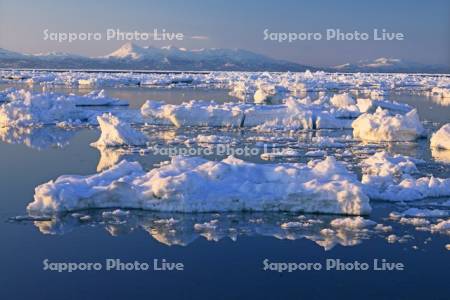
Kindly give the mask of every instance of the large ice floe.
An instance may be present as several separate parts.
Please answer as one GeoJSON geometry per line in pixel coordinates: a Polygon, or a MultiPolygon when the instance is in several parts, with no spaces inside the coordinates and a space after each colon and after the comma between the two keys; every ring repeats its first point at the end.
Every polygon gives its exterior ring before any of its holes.
{"type": "MultiPolygon", "coordinates": [[[[342,109],[337,111],[329,106],[325,106],[320,103],[312,103],[308,98],[302,99],[287,98],[283,104],[269,105],[258,105],[246,103],[240,103],[232,102],[221,104],[211,101],[194,100],[177,105],[170,104],[166,104],[156,101],[148,101],[142,106],[141,111],[144,118],[150,122],[159,123],[163,122],[170,123],[178,127],[189,126],[213,126],[236,127],[254,127],[260,131],[287,130],[314,129],[324,129],[329,128],[334,129],[351,128],[351,120],[346,117],[354,115],[351,110],[342,109]]],[[[359,112],[355,111],[358,116],[359,112]]]]}
{"type": "Polygon", "coordinates": [[[256,164],[243,161],[231,156],[221,161],[210,161],[197,157],[185,157],[177,156],[172,158],[171,162],[146,173],[138,163],[123,161],[107,170],[97,174],[88,176],[62,176],[53,181],[38,186],[35,191],[34,201],[28,205],[29,212],[51,213],[86,209],[115,207],[124,208],[137,208],[158,211],[199,212],[234,211],[297,211],[355,215],[368,214],[371,210],[368,197],[363,193],[362,188],[355,175],[347,170],[343,164],[330,157],[305,164],[296,163],[274,164],[256,164]]]}
{"type": "Polygon", "coordinates": [[[394,142],[413,141],[423,136],[425,131],[419,119],[418,112],[414,109],[404,115],[398,114],[392,115],[388,110],[384,110],[378,107],[374,114],[366,113],[360,116],[352,123],[353,133],[355,137],[364,140],[377,142],[380,141],[394,142]]]}
{"type": "Polygon", "coordinates": [[[163,123],[172,124],[178,127],[187,126],[224,126],[237,127],[241,126],[243,116],[239,104],[234,103],[218,104],[213,101],[197,101],[193,100],[189,102],[179,105],[165,104],[164,102],[152,101],[148,101],[142,106],[141,111],[142,115],[154,123],[163,123]]]}
{"type": "Polygon", "coordinates": [[[129,146],[141,146],[146,144],[148,140],[146,136],[141,132],[131,127],[130,124],[120,120],[119,118],[110,114],[103,114],[102,116],[98,116],[97,119],[100,127],[101,133],[100,139],[90,145],[97,147],[106,147],[129,146]]]}
{"type": "Polygon", "coordinates": [[[450,178],[423,177],[416,178],[411,175],[419,172],[416,163],[424,163],[423,161],[400,155],[391,156],[386,152],[379,152],[361,162],[363,174],[362,179],[364,190],[370,198],[375,200],[398,201],[412,201],[432,197],[443,197],[450,196],[450,178]]]}
{"type": "Polygon", "coordinates": [[[65,96],[54,94],[33,94],[22,90],[18,96],[14,101],[8,102],[0,106],[0,126],[27,126],[45,124],[54,124],[58,122],[72,120],[85,120],[92,116],[92,113],[77,107],[75,102],[71,101],[67,101],[67,96],[65,96]]]}

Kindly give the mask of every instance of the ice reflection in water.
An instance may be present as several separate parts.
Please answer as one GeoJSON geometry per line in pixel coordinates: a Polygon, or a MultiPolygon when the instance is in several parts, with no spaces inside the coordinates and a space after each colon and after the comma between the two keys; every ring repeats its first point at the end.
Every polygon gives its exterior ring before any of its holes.
{"type": "Polygon", "coordinates": [[[450,164],[450,150],[448,150],[432,148],[431,150],[432,156],[436,161],[448,164],[450,164]]]}
{"type": "Polygon", "coordinates": [[[44,126],[40,127],[0,127],[0,140],[5,143],[12,144],[23,144],[33,149],[42,150],[52,147],[62,148],[68,145],[71,138],[76,134],[77,130],[61,128],[56,126],[44,126]]]}
{"type": "Polygon", "coordinates": [[[92,210],[51,217],[47,220],[40,219],[33,222],[42,234],[51,234],[62,235],[80,228],[102,227],[113,236],[124,235],[140,229],[146,231],[156,240],[161,243],[169,246],[174,245],[186,246],[201,237],[209,241],[219,241],[227,237],[234,241],[241,237],[258,236],[273,237],[279,239],[296,240],[305,238],[312,241],[324,248],[324,250],[329,250],[337,245],[346,246],[354,246],[373,236],[383,236],[389,233],[374,229],[374,225],[368,228],[334,228],[329,223],[340,216],[320,215],[303,215],[283,213],[237,213],[203,214],[173,214],[138,211],[108,210],[92,210]]]}

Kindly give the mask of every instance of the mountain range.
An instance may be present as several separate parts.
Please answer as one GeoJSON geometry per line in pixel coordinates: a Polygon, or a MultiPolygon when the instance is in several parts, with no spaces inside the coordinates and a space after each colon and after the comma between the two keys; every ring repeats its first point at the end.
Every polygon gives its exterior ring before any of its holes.
{"type": "Polygon", "coordinates": [[[220,71],[290,71],[321,70],[333,72],[393,72],[450,73],[450,67],[443,65],[427,65],[390,58],[380,58],[370,61],[362,61],[324,68],[301,64],[273,58],[242,49],[225,49],[215,48],[191,50],[169,46],[160,48],[152,47],[142,47],[131,43],[127,43],[108,55],[97,57],[87,57],[68,53],[54,52],[42,54],[24,54],[0,48],[0,68],[53,69],[96,69],[119,70],[159,70],[220,71]]]}
{"type": "Polygon", "coordinates": [[[392,58],[385,58],[383,57],[372,60],[362,60],[355,63],[348,63],[341,65],[333,67],[334,70],[340,72],[370,72],[391,73],[395,72],[402,73],[450,73],[450,66],[440,65],[429,65],[400,59],[392,58]]]}

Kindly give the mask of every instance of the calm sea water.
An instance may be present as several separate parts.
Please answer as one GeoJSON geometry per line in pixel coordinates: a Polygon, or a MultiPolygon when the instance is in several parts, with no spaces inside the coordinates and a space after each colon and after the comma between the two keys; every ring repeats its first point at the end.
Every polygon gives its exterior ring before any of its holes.
{"type": "MultiPolygon", "coordinates": [[[[399,204],[374,203],[370,219],[393,227],[392,233],[403,238],[402,242],[389,243],[386,238],[389,233],[343,231],[328,241],[320,235],[320,230],[326,228],[333,216],[305,215],[306,219],[314,220],[313,226],[305,229],[281,229],[281,223],[298,220],[299,214],[162,214],[132,210],[127,217],[105,217],[101,211],[82,212],[82,216],[69,214],[52,220],[30,221],[10,221],[11,217],[26,214],[26,205],[32,200],[35,186],[64,174],[92,174],[101,168],[101,153],[88,145],[99,137],[99,132],[95,127],[69,131],[52,127],[45,127],[36,130],[3,132],[0,144],[0,189],[2,193],[0,204],[1,234],[0,263],[0,299],[129,299],[134,298],[171,299],[303,299],[344,298],[447,299],[450,291],[448,286],[449,252],[444,246],[450,242],[448,235],[417,231],[412,225],[403,225],[387,218],[390,212],[408,208],[399,204]],[[183,272],[141,271],[99,271],[64,273],[43,271],[43,260],[48,259],[53,262],[103,262],[109,258],[118,258],[125,262],[139,261],[152,263],[153,259],[165,259],[171,262],[182,262],[186,268],[183,272]],[[265,258],[275,262],[321,262],[334,258],[346,262],[360,261],[371,264],[375,258],[404,263],[405,271],[299,271],[291,273],[281,273],[263,270],[265,258]],[[206,229],[194,229],[194,224],[216,224],[206,229]]],[[[147,99],[163,100],[171,104],[193,99],[215,99],[219,102],[232,99],[224,90],[185,89],[149,89],[126,87],[105,89],[108,95],[130,100],[131,107],[138,107],[147,99]]],[[[450,119],[450,108],[422,96],[402,94],[391,98],[416,106],[428,129],[432,131],[450,119]]],[[[415,156],[427,160],[427,165],[419,167],[422,173],[450,177],[449,165],[432,158],[426,139],[417,143],[381,145],[391,152],[415,156]]],[[[199,133],[228,135],[243,143],[255,134],[247,131],[213,132],[209,129],[189,130],[160,129],[148,127],[145,132],[163,141],[177,135],[194,136],[199,133]]],[[[103,153],[105,158],[139,160],[147,170],[169,157],[160,155],[103,153]]],[[[428,199],[412,206],[434,208],[447,199],[428,199]]],[[[85,93],[89,90],[69,90],[57,88],[59,92],[85,93]]],[[[307,142],[315,133],[302,133],[300,138],[307,142]]],[[[346,158],[350,166],[355,164],[354,158],[346,158]]],[[[293,161],[307,161],[303,156],[293,161]]],[[[265,162],[255,156],[252,161],[265,162]]],[[[337,135],[336,131],[320,134],[337,135]]],[[[41,87],[27,87],[37,90],[41,87]]]]}

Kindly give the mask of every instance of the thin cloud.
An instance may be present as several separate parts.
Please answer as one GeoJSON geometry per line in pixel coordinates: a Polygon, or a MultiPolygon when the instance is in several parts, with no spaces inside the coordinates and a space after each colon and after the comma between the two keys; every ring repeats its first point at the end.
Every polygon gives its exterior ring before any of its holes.
{"type": "Polygon", "coordinates": [[[198,40],[207,40],[210,38],[207,36],[199,35],[198,35],[191,36],[191,39],[198,40]]]}

